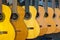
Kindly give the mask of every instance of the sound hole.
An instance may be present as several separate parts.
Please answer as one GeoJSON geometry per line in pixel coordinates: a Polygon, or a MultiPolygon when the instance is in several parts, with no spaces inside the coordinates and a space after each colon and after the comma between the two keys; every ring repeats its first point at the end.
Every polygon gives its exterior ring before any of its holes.
{"type": "Polygon", "coordinates": [[[46,11],[44,17],[48,17],[48,13],[46,11]]]}
{"type": "Polygon", "coordinates": [[[56,16],[54,12],[53,17],[54,19],[56,16]]]}
{"type": "Polygon", "coordinates": [[[30,13],[27,12],[25,15],[25,19],[30,19],[31,17],[30,13]]]}
{"type": "Polygon", "coordinates": [[[0,13],[0,20],[3,20],[3,15],[4,14],[0,13]]]}
{"type": "Polygon", "coordinates": [[[40,16],[39,15],[39,13],[37,13],[36,17],[40,16]]]}
{"type": "Polygon", "coordinates": [[[17,13],[12,13],[11,18],[11,19],[16,20],[18,19],[18,17],[17,13]]]}

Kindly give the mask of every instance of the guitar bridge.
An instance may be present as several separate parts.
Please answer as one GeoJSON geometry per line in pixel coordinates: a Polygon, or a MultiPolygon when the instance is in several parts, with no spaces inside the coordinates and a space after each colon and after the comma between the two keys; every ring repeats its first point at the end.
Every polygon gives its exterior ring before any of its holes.
{"type": "Polygon", "coordinates": [[[35,29],[33,27],[29,27],[28,29],[35,29]]]}
{"type": "Polygon", "coordinates": [[[15,32],[22,32],[19,30],[15,30],[15,32]]]}
{"type": "Polygon", "coordinates": [[[0,34],[7,34],[7,32],[5,31],[0,31],[0,34]]]}

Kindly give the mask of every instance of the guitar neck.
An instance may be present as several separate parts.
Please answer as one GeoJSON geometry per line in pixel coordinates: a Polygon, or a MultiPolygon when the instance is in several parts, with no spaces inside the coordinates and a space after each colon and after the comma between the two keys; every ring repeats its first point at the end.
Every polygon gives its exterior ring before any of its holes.
{"type": "Polygon", "coordinates": [[[52,7],[55,12],[55,9],[56,5],[55,4],[55,0],[52,0],[52,7]]]}
{"type": "Polygon", "coordinates": [[[25,11],[26,13],[29,12],[29,0],[25,0],[25,11]]]}
{"type": "Polygon", "coordinates": [[[59,1],[59,10],[60,8],[60,0],[59,1]]]}
{"type": "Polygon", "coordinates": [[[33,6],[34,2],[34,0],[30,0],[30,5],[33,6]]]}
{"type": "Polygon", "coordinates": [[[38,12],[38,8],[39,0],[35,0],[35,6],[38,12]]]}
{"type": "Polygon", "coordinates": [[[0,0],[0,13],[2,13],[2,0],[0,0]]]}
{"type": "Polygon", "coordinates": [[[12,9],[13,13],[16,13],[17,11],[17,0],[12,0],[12,9]]]}
{"type": "Polygon", "coordinates": [[[48,0],[45,0],[45,6],[44,4],[45,8],[45,12],[49,11],[48,10],[48,0]]]}

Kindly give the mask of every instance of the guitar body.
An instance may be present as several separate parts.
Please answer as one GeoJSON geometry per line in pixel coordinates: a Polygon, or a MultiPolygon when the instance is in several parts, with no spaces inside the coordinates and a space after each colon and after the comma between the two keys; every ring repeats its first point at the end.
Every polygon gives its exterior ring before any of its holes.
{"type": "MultiPolygon", "coordinates": [[[[24,20],[26,25],[27,25],[28,31],[28,35],[27,39],[33,39],[37,37],[38,37],[38,36],[40,32],[40,28],[35,18],[36,18],[36,14],[37,12],[34,6],[29,6],[29,10],[31,17],[31,18],[27,20],[27,19],[24,20]],[[29,30],[29,28],[30,28],[30,29],[29,30]]],[[[26,8],[24,7],[23,7],[24,9],[26,8]]]]}
{"type": "Polygon", "coordinates": [[[46,34],[49,34],[54,32],[56,28],[56,25],[54,19],[53,21],[53,16],[54,12],[52,8],[48,7],[48,17],[44,18],[46,22],[47,30],[46,34]]]}
{"type": "Polygon", "coordinates": [[[39,6],[38,7],[39,18],[38,16],[37,20],[38,24],[39,22],[40,28],[40,32],[39,36],[43,36],[47,31],[47,27],[45,23],[46,23],[44,19],[44,11],[45,11],[43,7],[39,6]]]}
{"type": "Polygon", "coordinates": [[[59,8],[55,8],[55,12],[56,18],[55,16],[54,20],[57,26],[55,32],[53,33],[57,33],[60,32],[60,9],[59,8]]]}
{"type": "Polygon", "coordinates": [[[4,17],[3,21],[0,21],[0,40],[14,40],[15,36],[15,32],[14,28],[10,22],[10,20],[11,12],[9,7],[5,5],[2,5],[2,10],[4,17]]]}
{"type": "Polygon", "coordinates": [[[18,19],[16,20],[11,20],[11,22],[14,26],[16,30],[16,36],[15,40],[24,40],[28,37],[27,36],[28,31],[26,26],[24,22],[24,18],[25,12],[23,8],[19,6],[17,6],[17,11],[18,19]]]}

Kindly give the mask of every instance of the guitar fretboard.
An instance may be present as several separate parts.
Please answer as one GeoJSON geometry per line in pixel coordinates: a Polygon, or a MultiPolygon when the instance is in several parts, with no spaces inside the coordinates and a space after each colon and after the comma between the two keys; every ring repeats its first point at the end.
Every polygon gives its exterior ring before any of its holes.
{"type": "Polygon", "coordinates": [[[12,9],[13,13],[16,13],[17,11],[17,0],[12,0],[12,9]]]}
{"type": "Polygon", "coordinates": [[[59,10],[60,8],[60,0],[59,1],[59,10]]]}
{"type": "Polygon", "coordinates": [[[52,0],[52,7],[55,12],[56,5],[55,4],[55,0],[52,0]]]}
{"type": "Polygon", "coordinates": [[[25,0],[25,12],[29,12],[29,0],[25,0]]]}
{"type": "Polygon", "coordinates": [[[48,0],[45,0],[45,6],[44,4],[45,12],[49,11],[48,10],[48,0]]]}

